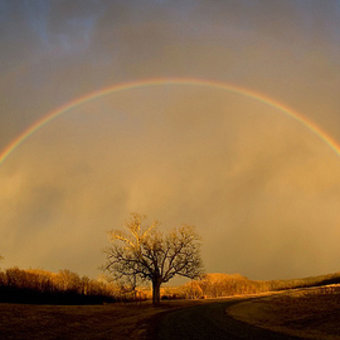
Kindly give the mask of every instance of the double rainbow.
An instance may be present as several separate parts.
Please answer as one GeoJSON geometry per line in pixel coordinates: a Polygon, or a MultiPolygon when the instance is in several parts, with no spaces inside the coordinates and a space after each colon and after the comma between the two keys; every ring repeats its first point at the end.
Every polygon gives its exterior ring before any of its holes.
{"type": "Polygon", "coordinates": [[[276,109],[297,121],[307,128],[330,147],[340,157],[340,145],[315,124],[300,114],[288,107],[280,103],[261,94],[223,82],[191,78],[152,78],[154,79],[139,80],[131,82],[126,82],[117,84],[85,95],[75,99],[48,113],[35,122],[24,131],[8,145],[4,149],[0,154],[0,165],[6,160],[11,153],[15,150],[33,134],[59,116],[68,112],[81,105],[96,99],[106,96],[110,94],[124,91],[132,89],[166,85],[187,85],[213,88],[226,91],[248,97],[256,101],[261,102],[276,109]]]}

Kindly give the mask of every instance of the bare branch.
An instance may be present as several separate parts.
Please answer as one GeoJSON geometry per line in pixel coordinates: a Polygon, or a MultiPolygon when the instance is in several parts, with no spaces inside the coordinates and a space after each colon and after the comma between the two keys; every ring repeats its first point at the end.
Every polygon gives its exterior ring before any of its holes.
{"type": "Polygon", "coordinates": [[[159,289],[161,284],[168,281],[177,275],[190,278],[197,278],[202,272],[202,263],[200,255],[200,238],[196,233],[193,226],[184,226],[172,230],[169,234],[165,235],[158,230],[159,222],[155,222],[148,226],[144,225],[145,216],[134,213],[126,223],[127,232],[119,230],[109,232],[110,236],[111,246],[105,250],[106,262],[104,269],[112,273],[116,279],[124,279],[129,280],[135,284],[139,280],[150,280],[153,285],[153,294],[154,302],[159,300],[159,289]]]}

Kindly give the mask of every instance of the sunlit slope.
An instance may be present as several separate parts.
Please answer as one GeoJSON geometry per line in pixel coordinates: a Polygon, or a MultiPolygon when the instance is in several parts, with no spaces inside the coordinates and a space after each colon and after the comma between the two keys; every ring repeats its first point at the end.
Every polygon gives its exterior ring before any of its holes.
{"type": "MultiPolygon", "coordinates": [[[[253,299],[232,306],[227,309],[228,314],[235,318],[259,327],[266,328],[274,331],[304,338],[329,340],[340,339],[340,332],[339,328],[340,316],[339,312],[340,294],[340,285],[338,284],[284,291],[282,293],[270,295],[259,299],[253,299]]],[[[333,275],[325,275],[328,277],[333,275]]]]}
{"type": "Polygon", "coordinates": [[[340,283],[340,272],[336,273],[309,277],[299,279],[281,280],[251,280],[239,274],[225,274],[219,273],[207,274],[200,280],[191,281],[185,286],[187,290],[187,295],[192,298],[205,297],[211,298],[240,294],[252,294],[270,291],[308,287],[339,283],[340,283]]]}

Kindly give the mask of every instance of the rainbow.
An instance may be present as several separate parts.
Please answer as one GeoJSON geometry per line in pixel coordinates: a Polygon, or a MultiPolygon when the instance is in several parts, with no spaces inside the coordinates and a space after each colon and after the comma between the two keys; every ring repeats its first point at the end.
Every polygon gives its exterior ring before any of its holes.
{"type": "Polygon", "coordinates": [[[139,88],[167,85],[187,85],[214,88],[245,96],[252,99],[270,106],[278,110],[297,121],[307,128],[324,142],[340,157],[340,145],[315,124],[300,114],[288,107],[274,100],[256,92],[229,84],[223,82],[192,78],[154,78],[121,83],[95,91],[73,100],[48,113],[35,122],[24,131],[8,145],[4,148],[0,154],[0,165],[7,159],[9,155],[38,130],[59,116],[66,113],[79,106],[86,103],[113,93],[139,88]]]}

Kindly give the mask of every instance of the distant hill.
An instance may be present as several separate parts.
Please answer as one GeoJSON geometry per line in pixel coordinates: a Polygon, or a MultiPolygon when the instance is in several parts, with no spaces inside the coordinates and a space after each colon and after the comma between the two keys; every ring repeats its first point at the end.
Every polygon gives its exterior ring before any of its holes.
{"type": "Polygon", "coordinates": [[[204,275],[200,280],[195,280],[191,281],[182,287],[183,290],[187,298],[205,298],[203,297],[214,298],[242,294],[252,294],[264,292],[307,287],[317,286],[340,283],[340,272],[331,274],[315,276],[298,279],[280,280],[251,280],[239,274],[234,274],[212,273],[204,275]]]}

